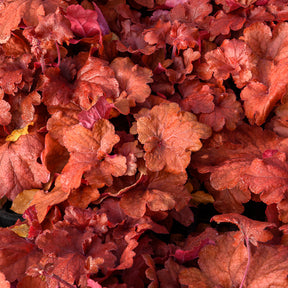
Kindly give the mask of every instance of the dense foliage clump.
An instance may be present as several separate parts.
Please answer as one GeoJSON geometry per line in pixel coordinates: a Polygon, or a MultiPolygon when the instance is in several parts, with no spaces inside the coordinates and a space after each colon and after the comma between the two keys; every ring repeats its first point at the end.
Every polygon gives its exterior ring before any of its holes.
{"type": "Polygon", "coordinates": [[[287,104],[288,70],[288,4],[280,0],[131,0],[81,1],[3,0],[0,5],[0,192],[2,210],[9,208],[24,217],[11,226],[0,229],[0,286],[20,288],[88,287],[95,288],[193,287],[200,288],[249,288],[288,287],[288,225],[288,108],[287,104]]]}

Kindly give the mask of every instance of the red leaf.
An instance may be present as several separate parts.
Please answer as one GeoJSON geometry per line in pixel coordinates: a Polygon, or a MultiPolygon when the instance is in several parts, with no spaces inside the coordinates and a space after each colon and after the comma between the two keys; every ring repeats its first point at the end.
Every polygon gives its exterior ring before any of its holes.
{"type": "Polygon", "coordinates": [[[222,4],[225,12],[230,12],[241,7],[245,8],[250,6],[252,4],[256,2],[258,0],[217,0],[216,3],[218,4],[222,4]]]}
{"type": "Polygon", "coordinates": [[[18,91],[23,90],[29,90],[32,84],[33,80],[32,71],[28,68],[31,61],[31,55],[25,54],[20,57],[15,59],[8,57],[2,57],[0,67],[0,86],[5,94],[15,95],[18,91]]]}
{"type": "Polygon", "coordinates": [[[13,115],[13,121],[15,124],[17,128],[22,128],[32,122],[36,119],[40,122],[39,115],[37,112],[35,114],[36,107],[34,106],[37,106],[41,104],[41,96],[38,92],[34,91],[28,94],[24,93],[17,93],[17,96],[12,98],[9,102],[12,107],[11,111],[13,115]]]}
{"type": "Polygon", "coordinates": [[[213,111],[215,106],[213,102],[214,96],[213,98],[212,92],[209,86],[209,85],[199,82],[201,81],[193,80],[185,80],[184,83],[179,85],[178,87],[183,99],[180,104],[183,109],[187,111],[190,111],[197,114],[200,113],[209,113],[213,111]]]}
{"type": "Polygon", "coordinates": [[[111,186],[113,182],[113,177],[111,176],[118,177],[124,175],[127,170],[126,159],[124,156],[120,155],[113,155],[111,156],[107,155],[103,160],[95,165],[94,166],[91,170],[86,172],[84,176],[84,177],[92,187],[101,188],[105,185],[110,186],[111,186]]]}
{"type": "Polygon", "coordinates": [[[240,30],[243,26],[246,20],[245,17],[239,15],[235,13],[235,14],[229,13],[231,14],[226,14],[221,10],[216,13],[216,14],[215,18],[213,18],[210,24],[209,30],[210,34],[210,37],[214,38],[215,37],[221,34],[224,35],[228,35],[230,32],[230,30],[236,31],[240,30]]]}
{"type": "Polygon", "coordinates": [[[63,15],[60,9],[58,8],[55,12],[48,15],[44,17],[41,17],[39,23],[36,27],[35,29],[35,33],[34,37],[35,37],[42,40],[42,45],[48,45],[48,42],[53,41],[53,45],[56,42],[61,45],[65,42],[67,45],[69,42],[69,38],[70,40],[73,36],[73,35],[70,28],[69,22],[63,15]]]}
{"type": "Polygon", "coordinates": [[[283,199],[286,198],[285,194],[288,189],[288,172],[287,174],[288,165],[286,161],[282,161],[274,157],[266,158],[262,160],[256,158],[251,164],[251,165],[245,174],[245,180],[248,184],[251,191],[256,194],[260,194],[260,197],[263,202],[267,204],[278,203],[283,199]]]}
{"type": "Polygon", "coordinates": [[[52,191],[48,192],[44,192],[43,190],[38,190],[34,196],[32,202],[31,200],[30,206],[36,205],[35,206],[37,213],[38,220],[41,224],[45,218],[48,212],[52,207],[52,206],[60,203],[64,201],[68,198],[69,194],[69,193],[63,191],[57,182],[56,181],[55,187],[52,191]]]}
{"type": "Polygon", "coordinates": [[[151,256],[147,254],[145,254],[141,256],[143,257],[145,262],[148,267],[145,272],[146,277],[150,280],[153,281],[149,284],[148,288],[154,288],[159,287],[159,283],[157,277],[155,264],[151,256]]]}
{"type": "Polygon", "coordinates": [[[74,110],[70,109],[69,110],[70,106],[68,109],[63,111],[63,113],[61,110],[54,113],[47,123],[47,131],[48,129],[50,135],[53,139],[58,141],[63,147],[64,143],[63,138],[66,130],[69,130],[71,126],[75,125],[79,123],[77,116],[77,115],[80,111],[80,109],[79,109],[74,106],[72,107],[77,109],[74,110]]]}
{"type": "Polygon", "coordinates": [[[128,57],[124,58],[117,57],[119,58],[114,59],[110,66],[114,71],[120,87],[122,91],[122,97],[127,98],[130,106],[134,106],[138,103],[142,103],[150,96],[151,90],[147,83],[153,82],[152,77],[152,72],[149,68],[144,68],[134,64],[128,57]]]}
{"type": "Polygon", "coordinates": [[[164,48],[166,45],[168,33],[170,32],[171,27],[171,23],[169,22],[164,22],[160,19],[153,27],[148,29],[144,30],[143,35],[144,33],[144,40],[150,45],[155,45],[158,49],[160,48],[164,48]]]}
{"type": "Polygon", "coordinates": [[[111,111],[114,106],[114,105],[108,102],[104,96],[103,97],[102,95],[96,103],[96,104],[91,107],[88,111],[82,110],[78,115],[79,121],[85,128],[90,129],[93,127],[94,123],[100,119],[108,119],[111,111]]]}
{"type": "Polygon", "coordinates": [[[271,246],[261,245],[253,256],[251,264],[251,268],[248,274],[247,281],[247,285],[253,287],[257,287],[257,285],[262,285],[263,288],[273,287],[273,285],[278,285],[283,288],[288,285],[286,271],[288,263],[287,260],[288,252],[286,247],[282,246],[271,246]]]}
{"type": "Polygon", "coordinates": [[[169,210],[175,207],[179,211],[186,205],[190,198],[190,196],[183,185],[186,181],[186,176],[184,173],[178,174],[172,174],[161,171],[163,172],[151,173],[142,176],[136,185],[129,188],[127,190],[120,200],[120,206],[128,216],[135,218],[141,218],[145,213],[147,205],[151,211],[164,211],[169,210]]]}
{"type": "Polygon", "coordinates": [[[67,162],[69,158],[69,154],[66,148],[59,144],[60,143],[52,138],[50,133],[47,133],[45,137],[45,148],[42,153],[42,159],[44,164],[47,168],[52,174],[53,175],[56,173],[60,173],[67,162]]]}
{"type": "Polygon", "coordinates": [[[243,241],[238,239],[237,237],[241,232],[230,232],[223,235],[218,236],[218,239],[216,239],[216,244],[212,245],[206,245],[201,251],[199,257],[198,263],[201,270],[203,274],[202,274],[201,278],[208,279],[204,282],[211,284],[209,286],[213,287],[216,285],[220,285],[224,287],[228,287],[239,286],[244,275],[247,262],[247,249],[245,246],[243,241]],[[215,263],[221,263],[221,266],[215,265],[215,263]]]}
{"type": "Polygon", "coordinates": [[[107,62],[99,58],[89,57],[86,62],[84,66],[78,71],[77,76],[77,80],[75,84],[76,88],[73,97],[74,101],[80,105],[83,109],[87,110],[97,103],[101,96],[114,99],[119,96],[119,85],[117,80],[116,80],[114,71],[109,67],[107,62]]]}
{"type": "Polygon", "coordinates": [[[276,149],[280,152],[287,152],[287,146],[286,142],[270,131],[259,128],[243,125],[238,127],[235,131],[229,132],[226,131],[215,136],[208,146],[192,156],[192,166],[198,169],[199,173],[211,173],[209,177],[209,182],[207,188],[211,185],[213,189],[210,190],[215,199],[215,204],[220,201],[218,207],[222,207],[220,212],[238,212],[242,214],[243,210],[232,210],[237,207],[234,202],[239,204],[249,201],[250,197],[250,193],[248,189],[248,183],[244,182],[245,175],[253,160],[259,158],[259,162],[262,157],[263,152],[269,149],[276,149]],[[230,195],[226,202],[227,192],[229,192],[230,195]],[[230,197],[235,200],[230,201],[230,197]],[[218,192],[215,194],[215,189],[218,192]]]}
{"type": "Polygon", "coordinates": [[[236,101],[236,96],[232,90],[228,89],[226,92],[221,89],[213,89],[215,107],[213,111],[209,113],[205,112],[199,116],[199,121],[209,126],[215,131],[221,131],[225,125],[228,130],[232,130],[236,129],[237,125],[242,119],[244,115],[240,102],[236,101]]]}
{"type": "Polygon", "coordinates": [[[210,288],[213,286],[210,286],[209,279],[198,269],[193,267],[191,268],[185,268],[179,272],[179,283],[183,285],[188,285],[189,288],[192,285],[197,285],[197,287],[202,288],[210,288]]]}
{"type": "Polygon", "coordinates": [[[24,22],[27,26],[37,25],[39,16],[44,16],[45,14],[44,8],[42,2],[38,0],[18,0],[9,2],[1,7],[1,15],[4,15],[1,17],[0,26],[1,27],[0,42],[1,44],[6,43],[10,37],[11,31],[16,29],[22,18],[23,18],[24,22]],[[11,15],[15,15],[12,18],[11,15]]]}
{"type": "Polygon", "coordinates": [[[171,10],[170,15],[172,21],[178,20],[176,21],[187,23],[185,22],[191,23],[198,26],[204,25],[205,20],[207,19],[209,14],[212,12],[213,6],[211,5],[209,0],[205,0],[200,2],[196,0],[192,0],[188,1],[185,1],[185,3],[180,3],[180,5],[177,5],[171,10]]]}
{"type": "Polygon", "coordinates": [[[243,234],[245,239],[247,237],[252,244],[256,246],[258,246],[258,242],[266,242],[272,239],[273,235],[270,231],[266,230],[265,229],[269,227],[273,227],[277,226],[273,223],[263,222],[252,220],[246,217],[239,214],[233,213],[229,213],[231,214],[225,214],[213,216],[210,221],[216,221],[217,223],[222,222],[227,222],[232,223],[237,225],[240,230],[243,234]]]}
{"type": "Polygon", "coordinates": [[[20,237],[15,233],[7,229],[1,228],[0,231],[0,266],[1,272],[5,274],[7,281],[13,282],[16,280],[21,280],[25,275],[26,270],[31,266],[39,262],[42,254],[32,242],[20,237]]]}
{"type": "Polygon", "coordinates": [[[97,188],[90,186],[83,185],[76,189],[72,190],[69,195],[68,199],[67,197],[67,202],[72,206],[86,209],[90,203],[95,201],[99,199],[100,198],[100,194],[97,188]]]}
{"type": "Polygon", "coordinates": [[[9,103],[4,100],[0,100],[0,125],[6,126],[7,125],[11,122],[12,116],[10,112],[9,111],[11,107],[9,103]]]}
{"type": "Polygon", "coordinates": [[[188,112],[182,113],[176,103],[171,103],[169,104],[163,104],[154,106],[147,114],[137,119],[137,125],[138,139],[144,146],[145,153],[144,158],[148,169],[152,171],[160,171],[164,169],[169,172],[176,173],[183,172],[190,162],[191,151],[198,151],[202,145],[199,138],[208,138],[210,135],[210,129],[206,125],[199,123],[194,115],[188,112]]]}
{"type": "Polygon", "coordinates": [[[133,25],[132,25],[130,20],[124,20],[121,24],[122,28],[121,35],[121,41],[117,41],[116,46],[117,50],[121,52],[127,52],[136,54],[140,52],[144,54],[145,55],[150,55],[156,50],[156,46],[151,46],[146,44],[148,43],[144,41],[144,36],[142,33],[145,28],[148,28],[143,24],[137,23],[133,25]]]}
{"type": "Polygon", "coordinates": [[[179,285],[178,280],[179,282],[179,272],[181,271],[182,267],[183,266],[181,266],[172,260],[171,256],[165,263],[165,268],[157,271],[157,275],[161,286],[164,287],[171,287],[179,285]]]}
{"type": "Polygon", "coordinates": [[[288,104],[286,103],[277,107],[274,112],[275,112],[275,115],[268,124],[270,128],[271,129],[280,136],[283,137],[287,137],[288,135],[288,128],[287,130],[288,124],[288,113],[287,115],[288,110],[288,108],[287,110],[288,104]]]}
{"type": "Polygon", "coordinates": [[[41,88],[43,95],[43,103],[49,107],[50,106],[67,105],[69,102],[71,98],[71,94],[73,90],[71,84],[62,76],[61,71],[58,67],[54,68],[49,68],[45,71],[44,82],[42,87],[41,88]]]}
{"type": "Polygon", "coordinates": [[[71,225],[74,227],[83,231],[86,229],[90,227],[92,228],[94,233],[96,233],[100,235],[106,233],[108,230],[108,225],[109,225],[107,217],[104,213],[100,214],[97,213],[91,209],[90,208],[84,209],[77,208],[72,206],[68,206],[65,210],[65,212],[64,219],[67,224],[67,225],[71,225]]]}
{"type": "Polygon", "coordinates": [[[198,29],[191,26],[185,23],[180,24],[178,21],[174,21],[170,32],[168,40],[167,38],[167,43],[168,43],[172,46],[173,46],[178,50],[185,50],[188,48],[193,48],[197,45],[199,44],[199,38],[200,38],[198,29]]]}
{"type": "Polygon", "coordinates": [[[283,98],[286,93],[287,65],[285,48],[287,45],[283,39],[285,39],[288,32],[288,27],[287,23],[281,23],[275,27],[272,34],[270,27],[262,23],[256,23],[245,29],[243,39],[251,49],[253,52],[257,66],[253,72],[254,76],[254,82],[251,82],[241,93],[241,97],[244,101],[244,106],[245,112],[251,124],[262,125],[277,102],[283,98]]]}
{"type": "MultiPolygon", "coordinates": [[[[70,159],[63,169],[61,177],[62,188],[66,191],[68,191],[73,188],[77,188],[80,186],[83,173],[90,170],[93,167],[99,165],[107,165],[107,163],[99,163],[107,157],[107,162],[109,157],[106,155],[111,152],[113,147],[119,140],[119,136],[115,134],[114,127],[107,119],[101,119],[95,123],[92,131],[87,129],[80,125],[75,125],[65,132],[64,139],[64,144],[70,153],[70,159]]],[[[126,162],[126,158],[122,160],[126,162]]],[[[112,175],[113,173],[113,165],[112,168],[112,175]]],[[[122,173],[124,174],[127,169],[122,173]]]]}
{"type": "Polygon", "coordinates": [[[31,206],[27,209],[26,209],[23,215],[23,219],[24,218],[28,221],[29,227],[28,239],[33,239],[37,237],[42,231],[42,228],[38,221],[37,214],[35,207],[36,206],[31,206]]]}
{"type": "Polygon", "coordinates": [[[88,287],[93,288],[102,288],[102,287],[99,283],[92,280],[93,279],[88,279],[87,282],[88,287]]]}
{"type": "Polygon", "coordinates": [[[67,8],[65,17],[68,18],[71,24],[71,29],[74,34],[78,37],[83,38],[93,37],[98,36],[101,43],[102,34],[104,35],[108,33],[102,33],[107,31],[102,31],[98,22],[98,13],[95,11],[89,9],[85,9],[80,5],[71,5],[67,8]]]}
{"type": "Polygon", "coordinates": [[[177,262],[182,264],[186,262],[191,261],[199,257],[199,253],[201,249],[207,245],[216,243],[215,242],[216,236],[218,235],[217,231],[211,228],[208,228],[198,236],[193,235],[189,235],[185,242],[183,249],[177,249],[174,256],[177,261],[177,262]]]}
{"type": "Polygon", "coordinates": [[[45,167],[44,165],[37,162],[37,158],[40,157],[40,153],[42,152],[43,146],[41,139],[36,135],[27,134],[20,137],[16,142],[12,143],[11,142],[4,144],[0,147],[0,170],[3,170],[3,175],[7,175],[0,178],[1,192],[1,198],[5,195],[10,199],[14,199],[17,195],[19,193],[26,189],[41,188],[43,183],[48,182],[50,175],[49,171],[45,167]]]}
{"type": "Polygon", "coordinates": [[[244,272],[247,265],[247,249],[237,238],[240,232],[230,232],[220,236],[216,241],[216,245],[209,245],[204,247],[200,253],[200,257],[198,262],[200,269],[194,268],[186,268],[180,272],[180,283],[187,285],[192,285],[196,284],[204,288],[217,287],[214,285],[220,285],[223,287],[229,287],[243,285],[250,287],[255,287],[259,286],[267,288],[276,285],[284,288],[287,284],[287,276],[285,271],[287,266],[287,248],[283,246],[269,246],[260,244],[252,256],[248,271],[244,272]],[[243,283],[243,276],[248,272],[246,277],[243,283]],[[221,263],[221,266],[215,265],[215,263],[221,263]]]}
{"type": "Polygon", "coordinates": [[[206,61],[210,66],[214,73],[214,76],[216,79],[225,80],[231,75],[237,87],[241,88],[249,82],[252,78],[252,69],[254,68],[253,57],[251,49],[247,46],[245,42],[235,39],[229,40],[225,39],[220,47],[212,51],[205,54],[206,61]]]}

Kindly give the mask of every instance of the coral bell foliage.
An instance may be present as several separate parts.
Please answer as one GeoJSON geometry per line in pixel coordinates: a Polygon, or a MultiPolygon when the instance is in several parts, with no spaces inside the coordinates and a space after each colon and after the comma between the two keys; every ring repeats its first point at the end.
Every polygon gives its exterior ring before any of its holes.
{"type": "Polygon", "coordinates": [[[9,208],[24,217],[13,225],[0,230],[0,286],[4,288],[142,288],[146,287],[245,288],[288,287],[288,103],[288,10],[287,1],[277,0],[116,0],[54,0],[3,0],[0,5],[0,192],[2,210],[9,208]]]}

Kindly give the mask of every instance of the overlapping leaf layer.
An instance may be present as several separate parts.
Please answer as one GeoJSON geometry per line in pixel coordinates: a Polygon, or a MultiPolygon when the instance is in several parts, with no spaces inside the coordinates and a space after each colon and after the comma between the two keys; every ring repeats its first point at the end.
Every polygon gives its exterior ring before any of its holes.
{"type": "Polygon", "coordinates": [[[288,103],[288,8],[287,1],[275,0],[98,0],[3,0],[0,7],[0,204],[24,216],[15,225],[0,229],[0,286],[6,288],[78,288],[157,288],[216,288],[249,288],[288,287],[288,159],[288,103]],[[248,207],[263,207],[258,214],[249,213],[248,207]],[[200,214],[210,206],[209,219],[200,214]]]}

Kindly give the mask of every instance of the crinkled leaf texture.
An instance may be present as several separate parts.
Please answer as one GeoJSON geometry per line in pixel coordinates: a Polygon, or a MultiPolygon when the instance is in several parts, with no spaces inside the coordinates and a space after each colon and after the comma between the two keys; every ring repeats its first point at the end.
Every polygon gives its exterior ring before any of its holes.
{"type": "Polygon", "coordinates": [[[145,115],[137,119],[137,127],[138,139],[144,146],[145,153],[144,158],[148,169],[155,172],[164,169],[169,172],[174,173],[178,173],[183,172],[190,162],[190,156],[192,151],[198,151],[202,146],[200,138],[208,138],[211,134],[211,129],[207,126],[198,122],[196,117],[190,112],[183,113],[175,102],[169,104],[162,104],[155,106],[145,115]]]}
{"type": "Polygon", "coordinates": [[[134,218],[138,218],[143,217],[146,211],[146,205],[152,211],[164,211],[174,209],[181,210],[188,203],[190,196],[184,186],[187,178],[185,173],[175,174],[162,171],[160,172],[150,173],[147,175],[142,175],[136,184],[127,189],[120,201],[120,205],[126,214],[134,218]]]}
{"type": "MultiPolygon", "coordinates": [[[[239,232],[231,232],[217,237],[216,245],[209,245],[204,247],[200,253],[198,262],[200,269],[194,268],[184,268],[179,275],[179,280],[181,284],[190,285],[192,286],[197,283],[198,287],[210,288],[219,286],[227,288],[232,286],[239,287],[242,280],[247,262],[247,249],[243,243],[237,241],[239,232]]],[[[245,287],[253,288],[262,287],[286,287],[288,283],[287,276],[285,272],[288,263],[286,258],[288,252],[287,247],[281,246],[269,246],[261,243],[253,254],[247,277],[245,283],[245,287]]]]}
{"type": "Polygon", "coordinates": [[[211,173],[207,180],[207,187],[215,198],[214,206],[223,213],[232,212],[243,212],[243,207],[240,205],[250,200],[250,192],[256,193],[265,192],[261,190],[256,190],[256,185],[252,186],[252,183],[256,183],[257,178],[259,185],[262,178],[261,174],[265,173],[270,178],[265,178],[268,184],[273,185],[278,177],[281,176],[281,182],[272,194],[268,196],[272,199],[273,196],[278,197],[274,201],[281,200],[286,190],[284,185],[285,183],[285,168],[280,166],[286,166],[287,140],[279,137],[271,131],[262,129],[254,126],[242,125],[234,132],[227,131],[214,135],[214,139],[198,152],[192,155],[191,165],[196,168],[201,173],[211,173]],[[280,159],[265,158],[268,152],[275,149],[280,159]],[[262,161],[273,164],[268,166],[264,165],[259,166],[262,161]],[[249,179],[248,171],[251,171],[249,179]],[[256,175],[256,169],[259,174],[256,175]],[[255,179],[251,178],[253,174],[255,179]],[[249,184],[248,179],[252,182],[249,184]]]}
{"type": "MultiPolygon", "coordinates": [[[[73,188],[77,188],[80,186],[83,173],[92,169],[91,174],[93,171],[93,167],[99,169],[95,166],[100,165],[100,170],[105,168],[109,162],[112,159],[108,155],[112,150],[113,146],[119,141],[119,136],[115,134],[114,126],[106,119],[101,119],[94,124],[92,131],[78,124],[73,126],[68,130],[65,133],[63,138],[65,146],[70,153],[70,157],[68,162],[63,169],[61,176],[61,180],[62,188],[67,191],[73,188]]],[[[126,172],[126,158],[120,155],[115,157],[113,159],[123,161],[121,170],[123,174],[126,172]]],[[[110,168],[108,174],[119,174],[119,171],[113,171],[118,168],[115,161],[115,164],[106,168],[110,168]]],[[[99,173],[99,177],[101,177],[101,173],[99,173]]]]}
{"type": "Polygon", "coordinates": [[[274,0],[133,0],[70,1],[62,0],[0,0],[0,225],[5,225],[6,216],[18,218],[8,208],[23,215],[13,226],[0,229],[0,288],[89,288],[159,288],[273,288],[288,288],[288,172],[288,109],[287,101],[288,89],[288,1],[274,0]]]}
{"type": "Polygon", "coordinates": [[[7,142],[0,147],[0,169],[5,177],[0,177],[1,193],[2,198],[5,194],[8,198],[13,199],[24,189],[41,188],[43,183],[49,182],[50,174],[44,165],[37,162],[37,158],[39,157],[44,145],[38,135],[32,135],[28,134],[22,136],[15,142],[7,142]]]}

